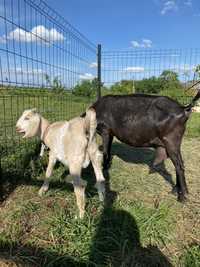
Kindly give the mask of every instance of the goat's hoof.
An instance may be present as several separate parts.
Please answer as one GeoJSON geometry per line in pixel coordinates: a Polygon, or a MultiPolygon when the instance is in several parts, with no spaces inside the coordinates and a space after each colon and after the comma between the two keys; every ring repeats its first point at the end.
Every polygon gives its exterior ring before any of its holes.
{"type": "Polygon", "coordinates": [[[43,196],[45,192],[40,190],[38,192],[38,196],[41,197],[43,196]]]}
{"type": "Polygon", "coordinates": [[[39,191],[38,194],[39,197],[41,197],[45,194],[44,193],[43,191],[39,191]]]}
{"type": "Polygon", "coordinates": [[[149,169],[149,174],[153,174],[157,172],[156,168],[153,166],[152,165],[149,169]]]}
{"type": "Polygon", "coordinates": [[[84,217],[84,215],[75,215],[74,219],[75,217],[75,220],[82,220],[84,217]]]}
{"type": "Polygon", "coordinates": [[[178,194],[178,196],[177,200],[182,203],[184,203],[182,204],[186,203],[187,199],[185,195],[181,194],[178,194]]]}
{"type": "Polygon", "coordinates": [[[83,219],[84,217],[85,212],[83,211],[82,210],[79,214],[79,219],[83,219]]]}
{"type": "Polygon", "coordinates": [[[42,188],[38,191],[38,195],[41,197],[48,191],[43,188],[42,188]]]}
{"type": "Polygon", "coordinates": [[[172,186],[174,187],[172,188],[171,192],[173,195],[177,195],[177,191],[178,191],[176,186],[172,186]]]}

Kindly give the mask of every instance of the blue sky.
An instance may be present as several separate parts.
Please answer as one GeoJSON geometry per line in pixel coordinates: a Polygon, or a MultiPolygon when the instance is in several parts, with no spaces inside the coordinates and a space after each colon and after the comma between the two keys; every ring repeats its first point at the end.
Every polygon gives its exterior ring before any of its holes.
{"type": "Polygon", "coordinates": [[[71,23],[95,43],[102,43],[105,49],[126,49],[132,46],[131,41],[135,41],[142,45],[142,40],[145,39],[152,41],[152,48],[184,48],[199,47],[200,4],[200,0],[138,0],[100,0],[57,0],[46,0],[47,3],[54,8],[71,23]]]}
{"type": "MultiPolygon", "coordinates": [[[[104,82],[111,84],[122,79],[139,79],[160,75],[165,68],[178,72],[182,81],[193,78],[195,68],[200,62],[200,50],[186,53],[176,50],[165,51],[160,54],[151,54],[153,50],[173,48],[173,49],[198,48],[199,44],[200,4],[199,0],[142,0],[138,1],[130,0],[123,1],[119,0],[46,0],[46,3],[60,14],[91,41],[95,44],[101,43],[103,51],[110,50],[126,50],[131,52],[132,56],[127,59],[123,57],[103,57],[102,68],[102,75],[104,82]],[[145,50],[145,56],[140,54],[133,54],[145,50]]],[[[72,88],[75,84],[81,80],[87,79],[92,80],[96,75],[96,52],[95,47],[91,47],[85,40],[77,41],[77,35],[75,36],[65,29],[54,20],[50,20],[52,15],[49,9],[46,15],[36,9],[37,4],[41,10],[46,10],[44,4],[39,0],[34,0],[34,7],[29,0],[0,0],[0,82],[30,86],[33,85],[37,86],[48,85],[44,75],[49,75],[52,80],[57,77],[68,87],[72,88]]]]}

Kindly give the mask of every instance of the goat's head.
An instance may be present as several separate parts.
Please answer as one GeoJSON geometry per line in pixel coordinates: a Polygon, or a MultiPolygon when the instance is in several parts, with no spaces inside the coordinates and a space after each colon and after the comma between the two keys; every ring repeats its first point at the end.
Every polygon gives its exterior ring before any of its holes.
{"type": "Polygon", "coordinates": [[[21,116],[18,120],[16,124],[16,131],[23,134],[23,138],[27,138],[36,136],[36,135],[40,134],[39,130],[41,118],[40,114],[35,110],[37,109],[28,109],[30,110],[25,110],[21,116]]]}

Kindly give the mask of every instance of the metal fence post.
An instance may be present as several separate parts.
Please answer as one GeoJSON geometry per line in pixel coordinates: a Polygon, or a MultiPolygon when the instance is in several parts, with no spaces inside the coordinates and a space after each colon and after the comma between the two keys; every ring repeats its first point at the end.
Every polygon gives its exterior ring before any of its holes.
{"type": "Polygon", "coordinates": [[[97,98],[98,100],[101,96],[101,44],[98,44],[97,51],[97,78],[98,82],[97,91],[97,98]]]}

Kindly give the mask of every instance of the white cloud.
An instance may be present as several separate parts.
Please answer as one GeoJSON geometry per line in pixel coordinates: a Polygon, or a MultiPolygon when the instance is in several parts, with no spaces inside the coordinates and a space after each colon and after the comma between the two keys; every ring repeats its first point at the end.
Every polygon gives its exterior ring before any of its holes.
{"type": "Polygon", "coordinates": [[[139,73],[144,72],[145,68],[144,70],[144,67],[136,66],[131,66],[124,68],[123,71],[124,72],[139,73]]]}
{"type": "Polygon", "coordinates": [[[192,0],[186,0],[184,3],[185,6],[191,7],[192,5],[192,0]]]}
{"type": "Polygon", "coordinates": [[[136,41],[131,41],[132,46],[136,48],[141,46],[140,45],[137,41],[136,41]]]}
{"type": "Polygon", "coordinates": [[[15,68],[17,69],[13,68],[8,69],[10,70],[3,70],[3,74],[8,74],[8,73],[20,75],[44,75],[47,73],[44,70],[40,69],[29,69],[31,70],[24,68],[24,69],[20,67],[15,68]]]}
{"type": "Polygon", "coordinates": [[[153,0],[155,4],[155,5],[159,6],[161,10],[160,13],[161,15],[165,15],[167,13],[174,12],[183,9],[187,8],[191,8],[193,5],[193,0],[153,0]]]}
{"type": "Polygon", "coordinates": [[[88,66],[91,68],[97,68],[98,65],[97,62],[93,62],[88,66]]]}
{"type": "Polygon", "coordinates": [[[171,1],[167,1],[165,2],[161,11],[161,15],[165,15],[167,12],[173,11],[177,11],[178,9],[178,7],[175,1],[173,0],[169,0],[171,1]]]}
{"type": "Polygon", "coordinates": [[[152,41],[148,39],[143,39],[142,42],[143,42],[143,46],[146,48],[148,48],[152,47],[152,41]]]}
{"type": "Polygon", "coordinates": [[[148,39],[143,39],[141,43],[139,43],[139,42],[135,40],[131,41],[131,43],[132,47],[137,48],[151,48],[152,46],[152,41],[148,39]]]}
{"type": "Polygon", "coordinates": [[[4,34],[3,36],[0,36],[0,43],[6,44],[4,43],[6,43],[6,39],[4,34]]]}
{"type": "Polygon", "coordinates": [[[182,71],[184,73],[190,72],[194,72],[196,70],[196,66],[194,65],[187,65],[189,64],[181,66],[180,65],[179,70],[182,71]]]}
{"type": "Polygon", "coordinates": [[[0,42],[5,44],[6,40],[14,40],[20,42],[34,42],[38,41],[47,44],[52,43],[58,41],[62,41],[65,39],[63,35],[64,34],[59,33],[55,28],[50,29],[50,30],[46,28],[42,25],[38,25],[38,26],[33,27],[31,31],[26,31],[20,28],[16,28],[16,29],[8,33],[8,36],[4,35],[0,37],[0,42]]]}
{"type": "Polygon", "coordinates": [[[90,73],[85,73],[80,75],[79,74],[79,78],[82,80],[93,80],[95,77],[90,73]]]}

